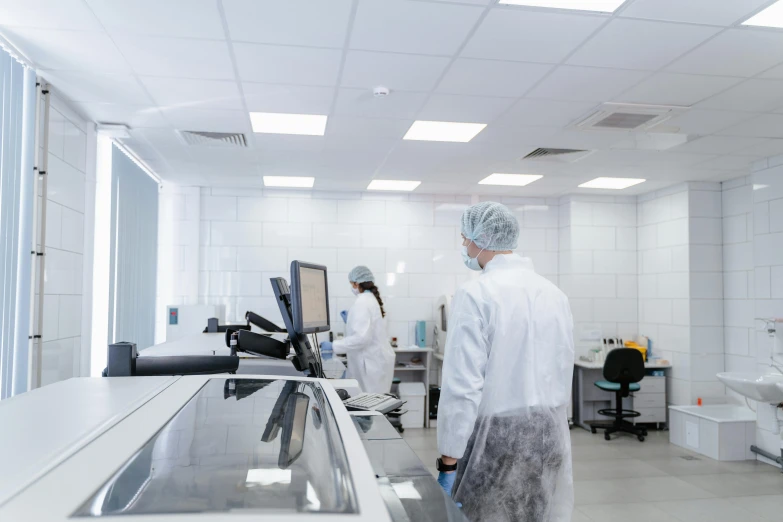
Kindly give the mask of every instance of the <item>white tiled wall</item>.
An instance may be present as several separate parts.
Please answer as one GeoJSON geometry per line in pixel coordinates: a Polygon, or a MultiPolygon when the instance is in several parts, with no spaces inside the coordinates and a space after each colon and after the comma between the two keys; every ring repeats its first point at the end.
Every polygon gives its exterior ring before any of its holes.
{"type": "Polygon", "coordinates": [[[50,112],[48,169],[48,195],[47,202],[43,332],[42,385],[81,375],[81,349],[88,344],[82,342],[83,294],[83,272],[85,243],[93,241],[89,225],[85,228],[87,152],[88,124],[56,96],[52,96],[50,112]]]}
{"type": "Polygon", "coordinates": [[[634,338],[638,332],[638,271],[637,248],[637,213],[636,198],[609,197],[568,196],[561,199],[559,246],[560,286],[569,297],[575,322],[575,339],[578,355],[584,355],[595,343],[588,340],[587,332],[600,329],[604,337],[634,338]]]}
{"type": "MultiPolygon", "coordinates": [[[[753,317],[783,317],[783,155],[764,160],[756,164],[750,180],[750,187],[752,191],[753,235],[753,255],[754,277],[753,286],[754,296],[753,317]]],[[[773,371],[769,364],[771,354],[775,355],[775,360],[779,363],[783,361],[783,332],[778,332],[776,338],[770,338],[762,328],[763,323],[755,323],[755,343],[749,350],[755,350],[758,369],[765,372],[773,371]]],[[[757,445],[776,455],[780,454],[780,437],[758,424],[757,429],[757,445]]],[[[775,408],[771,406],[758,404],[759,418],[771,412],[761,410],[775,408]]],[[[743,315],[749,322],[750,317],[743,315]]],[[[752,336],[749,344],[753,343],[752,336]]]]}

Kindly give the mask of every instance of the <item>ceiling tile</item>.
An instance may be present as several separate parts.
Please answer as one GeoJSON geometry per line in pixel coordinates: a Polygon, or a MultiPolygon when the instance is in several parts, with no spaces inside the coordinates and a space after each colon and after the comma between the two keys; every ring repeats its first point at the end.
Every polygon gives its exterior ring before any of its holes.
{"type": "Polygon", "coordinates": [[[405,0],[361,0],[355,17],[350,43],[352,49],[372,50],[420,54],[453,55],[458,49],[483,12],[483,8],[471,6],[440,3],[438,4],[405,0]]]}
{"type": "Polygon", "coordinates": [[[743,83],[698,104],[698,108],[726,109],[757,112],[765,112],[783,107],[783,80],[768,80],[751,79],[743,83]]]}
{"type": "Polygon", "coordinates": [[[547,11],[543,12],[514,9],[497,8],[490,11],[462,51],[461,56],[466,57],[550,63],[559,63],[608,19],[604,16],[586,16],[547,11]]]}
{"type": "Polygon", "coordinates": [[[565,127],[577,120],[589,114],[597,105],[592,102],[569,102],[522,99],[512,106],[510,110],[492,125],[513,127],[518,126],[540,126],[565,127]]]}
{"type": "Polygon", "coordinates": [[[91,11],[82,0],[3,0],[0,4],[0,24],[8,26],[55,29],[101,31],[102,27],[91,11]]]}
{"type": "Polygon", "coordinates": [[[197,40],[148,36],[142,38],[129,34],[116,34],[113,38],[135,72],[141,75],[198,79],[233,79],[234,76],[227,44],[221,41],[197,40]]]}
{"type": "Polygon", "coordinates": [[[558,132],[541,141],[539,146],[543,147],[562,148],[568,148],[585,150],[608,149],[613,145],[627,139],[628,135],[622,132],[588,131],[566,129],[558,132]]]}
{"type": "Polygon", "coordinates": [[[375,98],[370,90],[360,89],[340,88],[338,93],[335,114],[340,115],[379,118],[414,119],[417,113],[427,98],[427,94],[402,91],[398,91],[392,95],[381,98],[375,98]]]}
{"type": "Polygon", "coordinates": [[[765,139],[764,142],[758,145],[739,151],[739,154],[763,157],[771,157],[783,154],[783,139],[765,139]]]}
{"type": "Polygon", "coordinates": [[[730,136],[744,136],[774,138],[783,138],[783,114],[765,114],[754,118],[729,128],[722,130],[719,134],[730,136]]]}
{"type": "Polygon", "coordinates": [[[236,83],[232,81],[201,80],[149,77],[141,77],[139,78],[159,107],[183,107],[213,109],[228,109],[239,110],[243,109],[242,102],[236,83]]]}
{"type": "Polygon", "coordinates": [[[567,101],[584,101],[605,102],[611,100],[646,77],[648,73],[639,71],[569,66],[561,66],[556,69],[531,91],[526,97],[532,98],[553,99],[567,101]]]}
{"type": "Polygon", "coordinates": [[[222,0],[230,33],[231,40],[238,41],[277,44],[340,48],[344,45],[351,9],[351,0],[286,0],[282,2],[250,0],[222,0]]]}
{"type": "Polygon", "coordinates": [[[705,161],[694,166],[700,169],[729,170],[745,170],[747,176],[747,171],[752,163],[762,158],[755,156],[723,155],[716,158],[705,161]]]}
{"type": "Polygon", "coordinates": [[[760,75],[761,79],[762,78],[783,79],[783,64],[782,64],[768,70],[760,75]]]}
{"type": "Polygon", "coordinates": [[[250,82],[332,86],[336,85],[342,56],[342,52],[338,50],[236,43],[234,49],[239,74],[242,80],[250,82]]]}
{"type": "Polygon", "coordinates": [[[783,62],[783,33],[756,29],[738,28],[728,30],[677,61],[667,69],[671,71],[695,74],[705,74],[750,77],[783,62]]]}
{"type": "Polygon", "coordinates": [[[140,83],[131,74],[97,74],[86,72],[64,71],[41,71],[41,75],[66,97],[72,101],[83,102],[116,103],[128,105],[154,105],[153,101],[148,95],[140,83]]]}
{"type": "Polygon", "coordinates": [[[412,124],[412,120],[407,120],[376,118],[364,118],[349,116],[336,115],[329,118],[327,125],[326,138],[327,142],[335,141],[349,143],[361,143],[372,140],[386,140],[399,142],[412,124]]]}
{"type": "Polygon", "coordinates": [[[75,103],[76,106],[93,121],[97,123],[120,123],[125,124],[132,128],[154,128],[169,127],[168,123],[162,116],[157,107],[151,106],[146,106],[120,105],[108,103],[75,103]]]}
{"type": "Polygon", "coordinates": [[[358,51],[348,51],[340,84],[347,87],[353,87],[370,89],[376,86],[385,86],[392,90],[428,91],[432,90],[448,64],[450,60],[444,57],[358,51]]]}
{"type": "Polygon", "coordinates": [[[687,152],[713,154],[730,154],[762,144],[765,140],[758,138],[718,136],[706,136],[688,142],[671,150],[674,152],[687,152]]]}
{"type": "Polygon", "coordinates": [[[100,73],[130,72],[130,68],[114,44],[104,32],[85,32],[27,28],[10,28],[0,26],[5,37],[40,68],[44,69],[78,71],[88,71],[100,73]]]}
{"type": "Polygon", "coordinates": [[[126,1],[106,0],[85,0],[110,34],[117,32],[128,32],[137,34],[176,37],[184,37],[208,39],[224,39],[225,37],[216,1],[212,0],[140,0],[126,1]]]}
{"type": "Polygon", "coordinates": [[[664,72],[655,75],[624,93],[616,99],[616,101],[645,104],[691,106],[742,81],[738,78],[714,76],[705,76],[669,73],[664,72]]]}
{"type": "Polygon", "coordinates": [[[513,101],[509,98],[499,98],[441,94],[433,94],[418,115],[417,119],[433,121],[484,122],[488,123],[493,121],[509,108],[513,101]]]}
{"type": "Polygon", "coordinates": [[[248,114],[242,111],[234,111],[211,109],[199,109],[183,107],[169,107],[160,109],[166,119],[170,122],[171,126],[178,130],[214,132],[249,132],[251,128],[248,114]]]}
{"type": "Polygon", "coordinates": [[[543,144],[546,140],[561,131],[561,127],[541,127],[517,125],[513,126],[505,126],[492,124],[485,129],[471,141],[481,144],[487,143],[512,144],[521,150],[531,147],[535,148],[539,147],[548,146],[543,144]]]}
{"type": "Polygon", "coordinates": [[[586,43],[568,60],[568,64],[618,68],[638,70],[656,70],[687,52],[718,32],[719,28],[637,20],[614,19],[595,36],[586,43]]]}
{"type": "Polygon", "coordinates": [[[299,86],[272,84],[244,83],[242,84],[248,111],[306,114],[329,114],[336,90],[332,87],[299,86]]]}
{"type": "Polygon", "coordinates": [[[769,0],[733,0],[725,1],[705,0],[636,0],[623,10],[621,16],[657,20],[729,26],[735,22],[744,20],[765,4],[769,3],[769,0]]]}
{"type": "Polygon", "coordinates": [[[436,90],[437,92],[451,94],[462,94],[483,96],[518,97],[522,95],[545,75],[553,67],[548,65],[459,58],[455,61],[449,69],[436,90]]]}
{"type": "Polygon", "coordinates": [[[742,112],[691,109],[681,115],[666,121],[664,125],[679,128],[679,131],[686,134],[691,134],[706,135],[714,133],[741,122],[752,118],[753,114],[742,112]]]}

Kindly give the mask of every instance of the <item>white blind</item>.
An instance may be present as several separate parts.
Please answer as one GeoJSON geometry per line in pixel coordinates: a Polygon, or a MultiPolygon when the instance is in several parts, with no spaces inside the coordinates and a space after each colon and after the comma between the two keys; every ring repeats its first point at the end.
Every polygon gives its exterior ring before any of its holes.
{"type": "Polygon", "coordinates": [[[111,244],[109,286],[109,342],[127,341],[136,343],[139,350],[154,345],[157,257],[158,184],[128,157],[113,145],[112,156],[112,175],[111,244]]]}
{"type": "Polygon", "coordinates": [[[18,296],[29,296],[30,290],[29,268],[31,243],[30,228],[33,173],[35,74],[26,69],[6,52],[0,48],[0,400],[26,390],[28,342],[29,298],[19,303],[18,296]],[[17,342],[17,334],[25,341],[21,344],[17,342]],[[28,277],[20,279],[20,272],[28,277]]]}

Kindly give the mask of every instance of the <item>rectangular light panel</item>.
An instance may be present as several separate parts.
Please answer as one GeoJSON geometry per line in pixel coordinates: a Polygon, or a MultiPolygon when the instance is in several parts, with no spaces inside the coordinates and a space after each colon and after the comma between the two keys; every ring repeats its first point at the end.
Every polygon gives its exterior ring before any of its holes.
{"type": "Polygon", "coordinates": [[[484,185],[509,186],[515,186],[519,187],[527,185],[542,178],[542,175],[510,174],[495,173],[480,181],[479,184],[484,185]]]}
{"type": "Polygon", "coordinates": [[[612,13],[623,4],[627,0],[499,0],[499,5],[511,5],[550,8],[588,11],[612,13]]]}
{"type": "Polygon", "coordinates": [[[277,176],[264,176],[263,178],[265,187],[305,188],[312,188],[314,184],[314,177],[299,177],[277,176]]]}
{"type": "Polygon", "coordinates": [[[422,183],[419,181],[387,180],[374,180],[368,185],[367,190],[382,191],[407,191],[409,192],[414,190],[422,183]]]}
{"type": "Polygon", "coordinates": [[[474,137],[486,127],[486,124],[476,123],[443,122],[433,121],[428,121],[416,120],[404,136],[404,140],[432,141],[443,142],[459,142],[463,143],[471,141],[474,137]]]}
{"type": "Polygon", "coordinates": [[[324,134],[328,116],[322,115],[294,114],[251,112],[250,116],[253,132],[258,133],[323,136],[324,134]]]}
{"type": "Polygon", "coordinates": [[[600,177],[579,185],[580,188],[609,189],[620,190],[645,182],[645,179],[623,178],[600,177]]]}
{"type": "Polygon", "coordinates": [[[741,25],[783,28],[783,0],[779,0],[779,1],[747,20],[741,25]]]}

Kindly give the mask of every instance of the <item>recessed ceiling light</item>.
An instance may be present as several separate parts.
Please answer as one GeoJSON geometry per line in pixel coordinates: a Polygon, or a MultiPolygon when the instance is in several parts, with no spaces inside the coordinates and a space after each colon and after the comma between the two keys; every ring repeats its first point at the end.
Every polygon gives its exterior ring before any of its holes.
{"type": "Polygon", "coordinates": [[[256,133],[307,135],[323,136],[328,116],[322,115],[294,114],[251,112],[250,117],[253,130],[256,133]]]}
{"type": "Polygon", "coordinates": [[[433,121],[426,121],[416,120],[404,136],[405,140],[433,141],[444,142],[469,142],[480,132],[486,127],[486,124],[476,123],[443,122],[433,121]]]}
{"type": "Polygon", "coordinates": [[[525,186],[544,177],[541,175],[515,174],[509,174],[495,173],[478,182],[479,184],[486,185],[509,186],[525,186]]]}
{"type": "Polygon", "coordinates": [[[575,10],[605,12],[611,13],[621,6],[626,0],[499,0],[499,5],[511,5],[575,10]]]}
{"type": "Polygon", "coordinates": [[[741,25],[783,28],[783,1],[780,0],[749,19],[741,25]]]}
{"type": "Polygon", "coordinates": [[[312,188],[314,184],[314,177],[300,177],[278,176],[264,176],[263,178],[265,187],[275,187],[298,188],[312,188]]]}
{"type": "Polygon", "coordinates": [[[645,179],[625,178],[599,177],[578,186],[581,188],[609,189],[620,190],[645,182],[645,179]]]}
{"type": "Polygon", "coordinates": [[[374,180],[368,185],[367,190],[384,191],[413,191],[422,183],[419,181],[389,180],[388,180],[374,180]]]}

